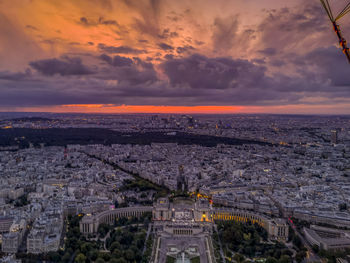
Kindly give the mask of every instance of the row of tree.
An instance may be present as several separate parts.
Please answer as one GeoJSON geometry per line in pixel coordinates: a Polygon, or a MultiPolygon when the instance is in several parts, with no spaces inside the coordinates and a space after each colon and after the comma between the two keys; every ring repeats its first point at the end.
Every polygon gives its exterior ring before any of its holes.
{"type": "Polygon", "coordinates": [[[292,257],[293,253],[283,244],[278,242],[268,242],[267,238],[268,236],[266,230],[257,224],[253,224],[250,222],[244,224],[239,222],[231,221],[224,222],[219,222],[218,225],[219,237],[222,242],[224,252],[226,257],[232,258],[237,262],[244,262],[246,257],[262,257],[267,259],[267,263],[287,263],[292,262],[292,257]]]}
{"type": "Polygon", "coordinates": [[[22,262],[28,263],[45,261],[50,262],[75,263],[90,263],[94,262],[99,263],[107,262],[114,263],[121,263],[148,262],[151,252],[152,241],[150,239],[146,244],[146,252],[142,257],[142,252],[144,247],[146,235],[146,231],[150,215],[148,214],[140,218],[122,218],[118,220],[115,225],[125,225],[117,228],[114,226],[103,224],[99,225],[98,234],[93,240],[88,240],[85,236],[80,233],[79,222],[82,217],[76,216],[69,216],[67,220],[67,230],[64,244],[64,248],[59,251],[36,255],[23,253],[18,253],[18,258],[22,259],[22,262]],[[107,233],[109,233],[109,237],[104,241],[107,233]]]}

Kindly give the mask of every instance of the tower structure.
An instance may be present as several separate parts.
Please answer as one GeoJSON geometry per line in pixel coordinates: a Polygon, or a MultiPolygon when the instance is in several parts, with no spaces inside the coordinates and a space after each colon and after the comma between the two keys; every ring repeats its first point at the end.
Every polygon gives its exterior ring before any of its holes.
{"type": "Polygon", "coordinates": [[[187,192],[188,190],[188,184],[186,179],[184,175],[184,169],[183,165],[179,165],[178,171],[177,182],[177,190],[183,192],[187,192]]]}
{"type": "Polygon", "coordinates": [[[337,144],[338,142],[338,131],[336,130],[332,130],[331,133],[331,143],[333,144],[337,144]]]}

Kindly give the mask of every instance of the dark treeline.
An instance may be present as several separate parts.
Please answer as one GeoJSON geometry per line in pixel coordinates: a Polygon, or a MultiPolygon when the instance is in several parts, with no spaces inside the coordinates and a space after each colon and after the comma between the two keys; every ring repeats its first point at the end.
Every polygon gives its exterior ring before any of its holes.
{"type": "Polygon", "coordinates": [[[48,146],[64,146],[70,144],[79,144],[83,145],[92,144],[102,144],[106,145],[115,144],[132,144],[147,145],[153,143],[176,143],[184,145],[189,145],[193,144],[210,147],[214,147],[218,144],[237,145],[249,144],[272,145],[268,143],[259,141],[238,139],[234,138],[191,134],[183,132],[177,132],[176,135],[167,135],[163,132],[141,132],[127,133],[98,128],[61,128],[41,129],[19,128],[14,128],[10,129],[0,129],[0,146],[18,146],[21,148],[27,148],[31,142],[34,146],[38,146],[41,142],[48,146]]]}

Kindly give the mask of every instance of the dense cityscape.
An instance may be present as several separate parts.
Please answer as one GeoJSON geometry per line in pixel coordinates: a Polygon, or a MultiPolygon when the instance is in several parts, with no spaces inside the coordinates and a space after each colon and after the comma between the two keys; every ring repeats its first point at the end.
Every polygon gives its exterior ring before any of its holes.
{"type": "Polygon", "coordinates": [[[350,246],[350,157],[350,117],[344,116],[257,115],[146,115],[34,114],[2,113],[0,123],[0,222],[2,262],[74,262],[241,262],[245,260],[252,262],[345,262],[350,246]],[[115,133],[119,143],[107,140],[100,142],[99,130],[103,134],[107,130],[115,133]],[[75,128],[90,137],[84,144],[72,132],[75,128]],[[31,132],[46,132],[31,141],[31,132]],[[54,140],[57,131],[66,131],[66,135],[54,140]]]}

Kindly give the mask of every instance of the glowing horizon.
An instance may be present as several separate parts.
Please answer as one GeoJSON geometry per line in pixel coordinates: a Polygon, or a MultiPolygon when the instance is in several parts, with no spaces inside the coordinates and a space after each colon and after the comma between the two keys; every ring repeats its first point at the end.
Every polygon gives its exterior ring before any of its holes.
{"type": "MultiPolygon", "coordinates": [[[[111,104],[74,104],[70,105],[53,106],[39,107],[24,107],[12,108],[10,111],[0,107],[0,112],[40,112],[63,113],[80,113],[103,114],[301,114],[324,115],[339,115],[339,104],[336,108],[334,105],[293,105],[285,106],[281,105],[277,106],[170,106],[162,105],[164,106],[146,105],[118,105],[118,106],[111,104]]],[[[350,115],[350,109],[347,104],[343,104],[342,115],[350,115]]]]}

